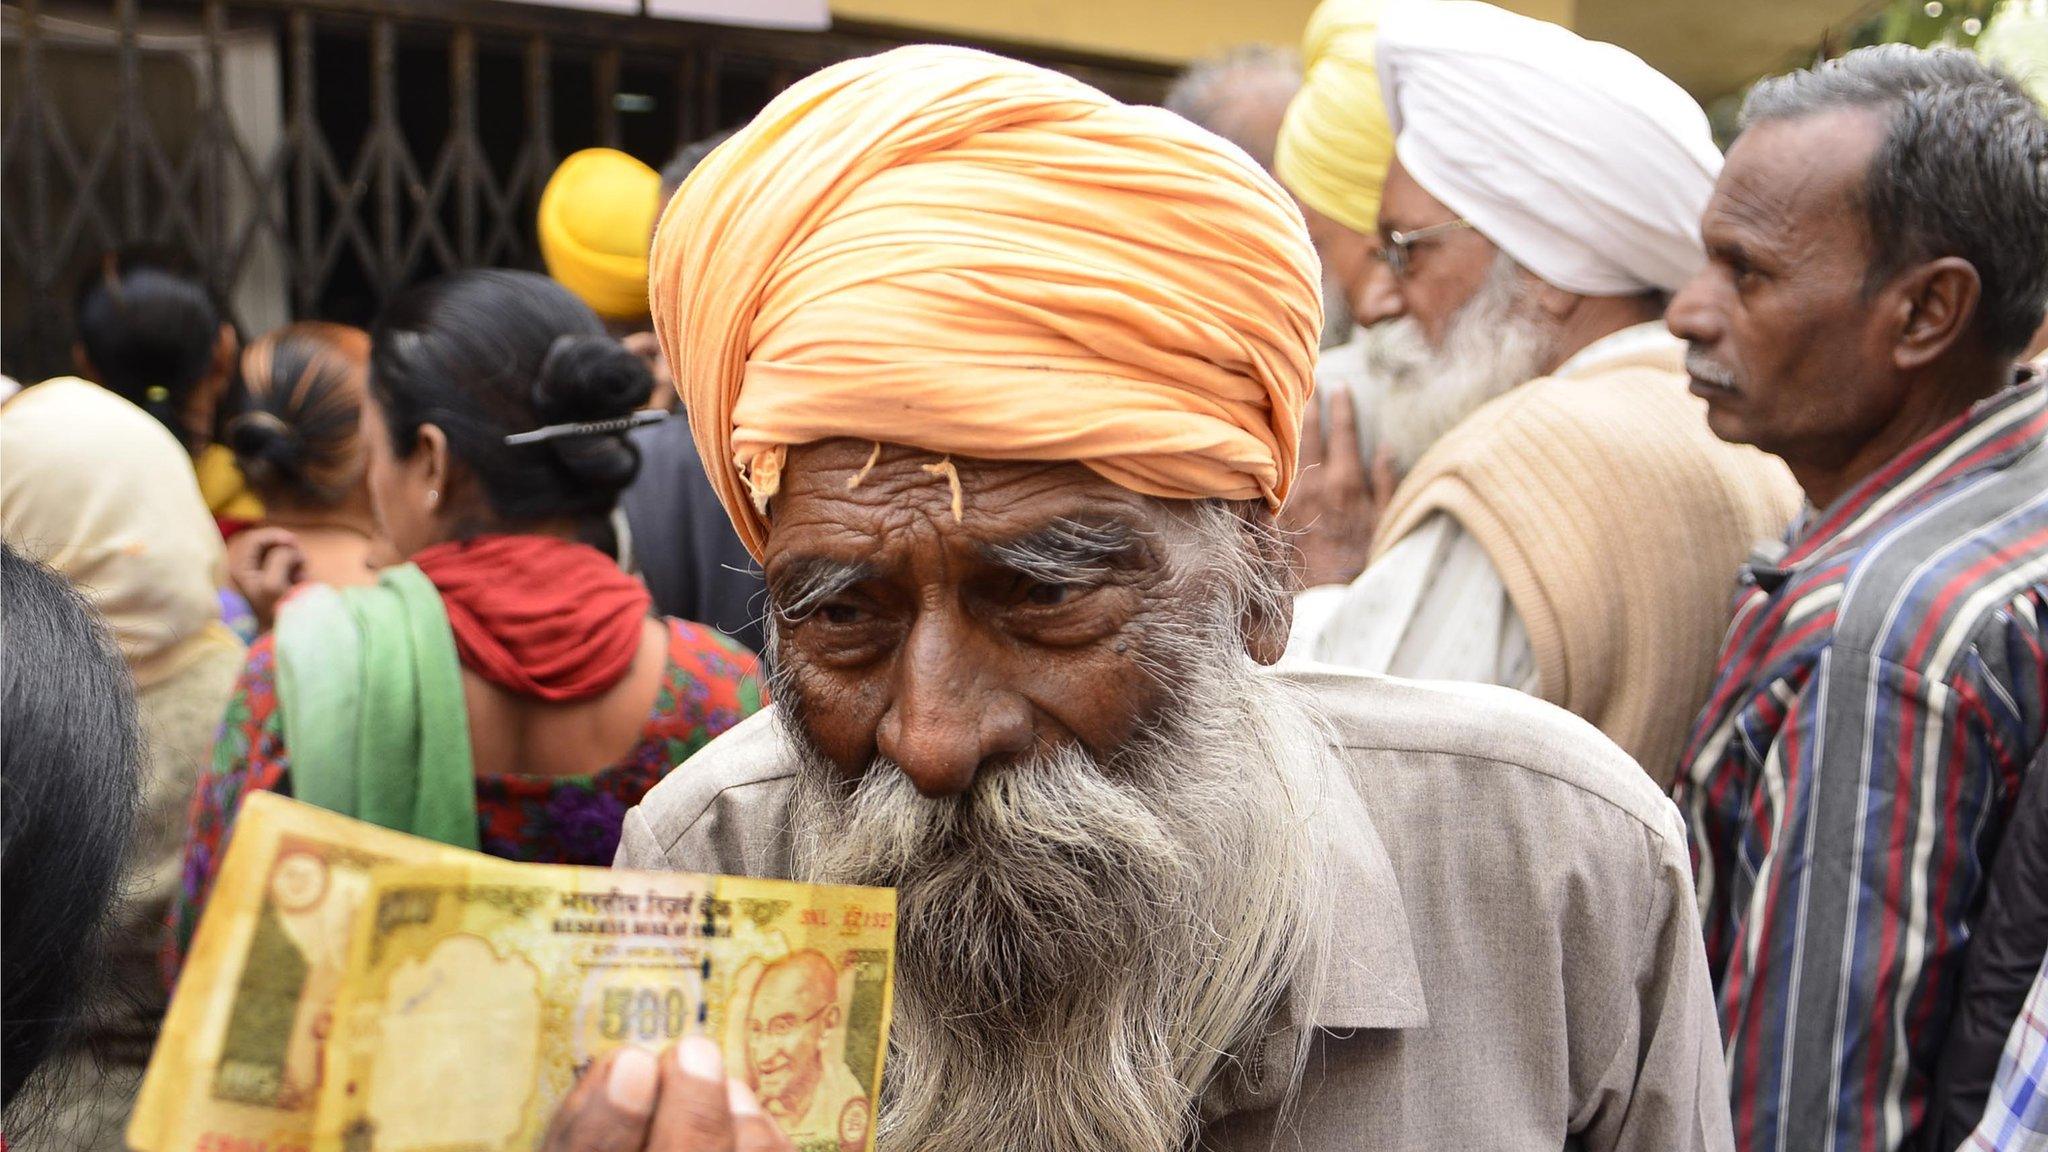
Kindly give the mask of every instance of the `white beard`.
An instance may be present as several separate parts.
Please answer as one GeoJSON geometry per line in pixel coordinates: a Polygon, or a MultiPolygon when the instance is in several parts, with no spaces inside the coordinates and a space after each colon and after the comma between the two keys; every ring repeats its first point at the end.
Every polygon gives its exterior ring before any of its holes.
{"type": "Polygon", "coordinates": [[[895,885],[899,901],[898,968],[888,1073],[877,1138],[893,1152],[1179,1152],[1192,1143],[1200,1094],[1238,1043],[1268,1019],[1282,993],[1318,962],[1328,908],[1321,884],[1324,839],[1312,817],[1332,746],[1312,707],[1285,683],[1254,673],[1241,652],[1178,667],[1220,671],[1175,693],[1175,709],[1103,764],[1076,748],[1043,751],[981,772],[963,795],[933,800],[920,796],[896,766],[879,760],[855,783],[845,782],[808,740],[784,696],[784,727],[803,759],[791,811],[796,876],[804,881],[895,885]]]}
{"type": "Polygon", "coordinates": [[[1403,316],[1368,329],[1364,349],[1366,377],[1385,383],[1378,415],[1380,444],[1392,453],[1397,473],[1405,475],[1435,442],[1487,402],[1536,377],[1552,350],[1555,328],[1527,307],[1529,289],[1517,265],[1503,253],[1497,258],[1480,290],[1452,317],[1440,348],[1431,346],[1415,319],[1403,316]]]}

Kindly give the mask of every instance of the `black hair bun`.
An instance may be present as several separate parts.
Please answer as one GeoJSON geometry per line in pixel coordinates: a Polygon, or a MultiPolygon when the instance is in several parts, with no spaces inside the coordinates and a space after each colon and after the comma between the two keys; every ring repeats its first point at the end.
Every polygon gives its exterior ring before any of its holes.
{"type": "MultiPolygon", "coordinates": [[[[600,335],[563,335],[552,342],[532,389],[532,401],[540,426],[620,419],[646,407],[654,388],[653,376],[644,361],[611,337],[600,335]]],[[[622,431],[588,436],[571,436],[548,441],[547,445],[578,483],[596,491],[614,493],[628,486],[638,471],[640,457],[637,449],[622,431]]]]}
{"type": "Polygon", "coordinates": [[[615,340],[603,335],[567,335],[557,338],[549,348],[532,391],[532,402],[541,425],[588,422],[624,417],[646,406],[653,391],[653,377],[644,361],[615,340]]]}
{"type": "Polygon", "coordinates": [[[235,416],[225,427],[225,440],[245,478],[253,487],[262,488],[289,483],[298,477],[302,463],[303,442],[297,432],[281,418],[269,410],[257,409],[235,416]]]}

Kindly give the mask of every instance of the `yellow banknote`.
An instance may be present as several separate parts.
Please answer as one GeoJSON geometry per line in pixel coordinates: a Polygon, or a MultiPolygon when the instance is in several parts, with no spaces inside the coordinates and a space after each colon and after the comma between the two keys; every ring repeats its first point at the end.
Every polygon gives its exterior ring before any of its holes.
{"type": "Polygon", "coordinates": [[[729,1071],[751,1083],[769,1115],[806,1152],[863,1152],[870,1147],[891,1007],[896,899],[890,890],[815,886],[754,879],[514,864],[473,858],[464,863],[377,867],[360,908],[314,1135],[316,1152],[398,1152],[457,1149],[524,1151],[538,1146],[557,1105],[589,1063],[623,1044],[660,1049],[699,1032],[721,1042],[729,1071]]]}
{"type": "Polygon", "coordinates": [[[327,1050],[332,1045],[334,996],[343,982],[358,905],[369,888],[371,867],[393,861],[457,861],[480,856],[353,820],[267,792],[255,792],[244,802],[143,1082],[127,1135],[130,1146],[145,1152],[304,1152],[308,1149],[327,1050]]]}

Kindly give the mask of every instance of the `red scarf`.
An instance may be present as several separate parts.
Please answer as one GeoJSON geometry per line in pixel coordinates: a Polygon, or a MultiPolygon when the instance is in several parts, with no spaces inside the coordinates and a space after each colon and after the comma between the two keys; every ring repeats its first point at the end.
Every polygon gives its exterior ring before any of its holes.
{"type": "Polygon", "coordinates": [[[551,702],[583,701],[607,691],[627,675],[637,654],[652,598],[643,585],[596,548],[556,538],[537,536],[495,536],[428,547],[411,558],[441,593],[462,664],[491,682],[519,694],[551,702]]]}

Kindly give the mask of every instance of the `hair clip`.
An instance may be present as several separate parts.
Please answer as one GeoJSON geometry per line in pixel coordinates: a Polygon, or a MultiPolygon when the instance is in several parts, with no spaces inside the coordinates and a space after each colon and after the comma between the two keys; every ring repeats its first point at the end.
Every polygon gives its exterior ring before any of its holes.
{"type": "Polygon", "coordinates": [[[508,446],[520,446],[556,440],[613,434],[661,422],[669,418],[669,413],[653,409],[640,411],[624,417],[596,421],[550,425],[531,431],[507,435],[503,442],[508,446]]]}

